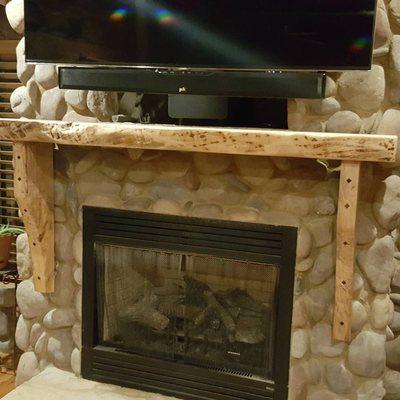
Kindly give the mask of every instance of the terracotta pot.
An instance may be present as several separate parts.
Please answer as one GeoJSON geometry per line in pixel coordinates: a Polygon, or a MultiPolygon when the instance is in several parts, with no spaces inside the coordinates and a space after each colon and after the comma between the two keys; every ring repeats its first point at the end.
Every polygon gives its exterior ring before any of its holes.
{"type": "Polygon", "coordinates": [[[15,239],[15,237],[10,235],[6,235],[8,236],[0,236],[0,269],[3,269],[7,267],[12,243],[15,239]]]}

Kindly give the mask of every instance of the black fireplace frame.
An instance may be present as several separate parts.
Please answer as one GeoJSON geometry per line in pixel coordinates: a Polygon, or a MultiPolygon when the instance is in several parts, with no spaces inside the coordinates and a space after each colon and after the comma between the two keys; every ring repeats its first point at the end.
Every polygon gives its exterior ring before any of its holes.
{"type": "Polygon", "coordinates": [[[83,294],[82,317],[82,359],[81,364],[82,376],[87,379],[164,394],[190,400],[287,400],[288,396],[291,326],[297,231],[296,227],[277,226],[186,217],[84,206],[83,211],[83,294]],[[100,345],[97,328],[97,277],[95,251],[95,243],[112,245],[133,246],[144,248],[188,252],[195,254],[207,254],[231,259],[265,263],[279,267],[279,276],[277,300],[273,373],[274,381],[250,379],[245,376],[229,374],[225,371],[213,370],[129,353],[110,347],[100,345]]]}

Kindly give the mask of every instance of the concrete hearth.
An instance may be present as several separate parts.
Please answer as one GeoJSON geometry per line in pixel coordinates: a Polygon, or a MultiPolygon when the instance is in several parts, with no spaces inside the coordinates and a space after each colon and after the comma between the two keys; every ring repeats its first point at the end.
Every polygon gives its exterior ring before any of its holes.
{"type": "Polygon", "coordinates": [[[112,385],[104,384],[86,380],[66,371],[61,370],[53,367],[50,367],[22,385],[2,399],[5,400],[105,400],[173,400],[176,398],[134,390],[112,385]]]}

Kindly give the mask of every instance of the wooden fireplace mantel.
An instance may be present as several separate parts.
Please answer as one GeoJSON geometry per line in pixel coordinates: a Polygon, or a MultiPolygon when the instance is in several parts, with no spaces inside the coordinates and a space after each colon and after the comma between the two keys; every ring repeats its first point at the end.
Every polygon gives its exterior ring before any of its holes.
{"type": "Polygon", "coordinates": [[[52,121],[0,119],[0,138],[4,140],[17,141],[52,143],[60,145],[91,146],[122,148],[128,148],[235,154],[339,160],[382,162],[392,162],[396,160],[397,137],[384,135],[347,134],[300,132],[281,130],[222,128],[190,127],[167,125],[150,125],[126,123],[76,123],[52,121]]]}
{"type": "Polygon", "coordinates": [[[15,173],[15,194],[29,238],[34,271],[33,275],[36,290],[46,293],[54,291],[54,224],[53,145],[94,146],[116,148],[128,148],[264,156],[291,157],[337,160],[342,160],[337,222],[336,288],[333,335],[336,340],[350,341],[350,328],[352,293],[352,283],[354,271],[356,242],[355,233],[361,162],[396,162],[398,143],[398,136],[379,135],[322,133],[256,129],[216,128],[190,127],[163,125],[149,125],[125,123],[77,123],[50,121],[1,119],[0,124],[0,140],[15,141],[14,153],[15,173]]]}

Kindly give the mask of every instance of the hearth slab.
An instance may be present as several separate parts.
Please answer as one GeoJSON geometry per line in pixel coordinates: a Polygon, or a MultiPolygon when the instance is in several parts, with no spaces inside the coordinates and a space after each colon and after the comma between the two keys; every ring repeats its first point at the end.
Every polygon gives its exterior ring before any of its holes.
{"type": "Polygon", "coordinates": [[[157,394],[144,392],[133,389],[123,388],[118,386],[89,381],[76,376],[72,373],[60,370],[54,367],[49,367],[38,375],[18,387],[2,399],[5,400],[178,400],[175,398],[157,394]]]}

